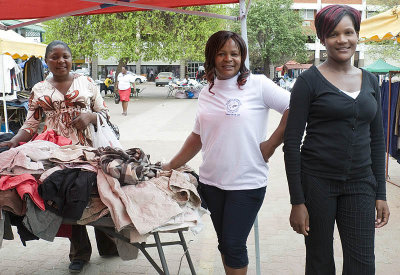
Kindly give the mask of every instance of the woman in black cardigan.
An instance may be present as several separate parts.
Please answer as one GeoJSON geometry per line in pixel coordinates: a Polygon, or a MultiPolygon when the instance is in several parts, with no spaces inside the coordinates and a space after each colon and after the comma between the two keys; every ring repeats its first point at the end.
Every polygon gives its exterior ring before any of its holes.
{"type": "Polygon", "coordinates": [[[343,250],[343,274],[375,274],[374,237],[375,229],[387,224],[389,217],[389,209],[386,201],[385,178],[385,152],[379,89],[377,79],[370,73],[353,66],[351,60],[357,46],[361,15],[357,10],[345,5],[329,5],[318,12],[314,21],[318,37],[326,48],[327,60],[317,67],[314,66],[299,76],[292,90],[289,114],[284,143],[285,163],[292,207],[290,218],[290,223],[294,231],[305,236],[306,252],[306,274],[335,274],[335,267],[333,255],[333,234],[335,220],[339,231],[343,250]],[[306,133],[300,150],[304,129],[306,133]]]}

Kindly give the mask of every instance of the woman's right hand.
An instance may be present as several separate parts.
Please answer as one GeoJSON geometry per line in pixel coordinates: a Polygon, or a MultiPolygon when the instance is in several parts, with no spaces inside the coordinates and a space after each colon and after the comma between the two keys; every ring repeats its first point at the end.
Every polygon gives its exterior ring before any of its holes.
{"type": "Polygon", "coordinates": [[[169,162],[167,163],[162,163],[161,165],[161,169],[165,171],[170,171],[171,169],[172,171],[171,166],[169,162]]]}
{"type": "Polygon", "coordinates": [[[0,143],[0,147],[6,147],[7,145],[8,149],[14,148],[18,146],[18,142],[12,139],[11,140],[2,142],[0,143]]]}
{"type": "Polygon", "coordinates": [[[303,234],[304,236],[308,236],[309,228],[309,216],[308,211],[305,205],[306,204],[300,204],[296,205],[292,205],[292,208],[290,216],[290,224],[294,231],[295,231],[299,234],[303,234]]]}

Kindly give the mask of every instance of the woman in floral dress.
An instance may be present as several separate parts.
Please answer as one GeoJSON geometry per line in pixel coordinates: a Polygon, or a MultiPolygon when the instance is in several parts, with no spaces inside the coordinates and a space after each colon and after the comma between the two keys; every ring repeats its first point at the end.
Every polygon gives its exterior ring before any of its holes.
{"type": "MultiPolygon", "coordinates": [[[[70,73],[72,66],[72,56],[71,51],[67,44],[61,41],[54,41],[47,45],[45,56],[45,60],[53,76],[37,84],[33,87],[29,101],[29,107],[26,121],[16,135],[9,141],[0,143],[0,147],[5,146],[12,148],[18,146],[20,142],[26,142],[31,140],[38,132],[39,126],[44,116],[44,127],[42,131],[53,130],[59,135],[66,137],[72,140],[72,144],[88,146],[92,146],[92,140],[88,125],[97,123],[97,114],[101,113],[104,116],[108,117],[108,110],[95,84],[92,79],[86,76],[70,73]]],[[[85,264],[90,260],[92,249],[85,226],[73,225],[72,230],[70,253],[69,257],[71,261],[69,268],[71,272],[80,272],[85,264]]],[[[106,235],[100,231],[95,230],[99,254],[103,256],[118,255],[114,242],[106,235]]]]}

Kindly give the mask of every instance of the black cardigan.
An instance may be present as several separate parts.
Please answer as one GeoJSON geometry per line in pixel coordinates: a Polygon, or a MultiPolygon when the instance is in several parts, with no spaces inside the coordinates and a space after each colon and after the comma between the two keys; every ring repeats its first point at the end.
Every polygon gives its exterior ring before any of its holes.
{"type": "Polygon", "coordinates": [[[325,78],[316,67],[312,66],[309,70],[302,73],[298,78],[292,90],[289,113],[284,141],[284,154],[286,170],[292,204],[301,204],[305,201],[301,183],[301,172],[320,177],[343,181],[351,179],[358,179],[374,175],[378,184],[376,199],[386,200],[386,185],[384,173],[385,169],[385,151],[379,87],[376,77],[367,71],[362,70],[362,83],[360,93],[356,99],[354,99],[342,92],[325,78]],[[300,147],[306,126],[306,134],[300,151],[300,147]]]}

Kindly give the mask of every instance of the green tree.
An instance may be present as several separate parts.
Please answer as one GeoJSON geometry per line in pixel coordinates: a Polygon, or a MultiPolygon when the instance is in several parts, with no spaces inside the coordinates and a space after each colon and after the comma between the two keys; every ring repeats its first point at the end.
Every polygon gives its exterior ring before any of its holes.
{"type": "MultiPolygon", "coordinates": [[[[119,61],[117,73],[121,66],[131,61],[146,60],[158,60],[173,61],[185,59],[198,60],[202,61],[204,57],[204,46],[209,36],[218,29],[225,27],[225,22],[220,19],[209,18],[190,15],[156,11],[140,11],[140,12],[108,14],[85,16],[67,17],[46,22],[45,42],[49,42],[55,39],[63,40],[70,45],[74,58],[85,56],[96,56],[100,55],[106,58],[113,56],[119,61]]],[[[227,6],[221,5],[192,7],[186,9],[216,13],[226,13],[227,6]]]]}
{"type": "MultiPolygon", "coordinates": [[[[247,19],[250,60],[253,67],[262,67],[265,75],[270,76],[270,64],[283,64],[289,60],[295,60],[299,62],[303,62],[307,61],[307,56],[306,43],[307,37],[302,26],[302,19],[298,12],[291,9],[292,0],[255,0],[251,6],[247,19]]],[[[237,31],[238,24],[234,27],[237,31]]]]}
{"type": "Polygon", "coordinates": [[[383,7],[387,10],[388,9],[393,7],[397,5],[400,5],[400,0],[367,0],[367,5],[377,5],[383,7]]]}

